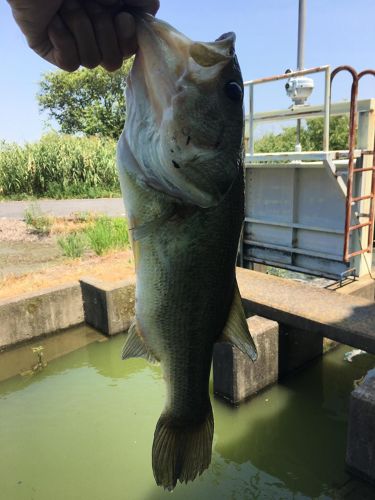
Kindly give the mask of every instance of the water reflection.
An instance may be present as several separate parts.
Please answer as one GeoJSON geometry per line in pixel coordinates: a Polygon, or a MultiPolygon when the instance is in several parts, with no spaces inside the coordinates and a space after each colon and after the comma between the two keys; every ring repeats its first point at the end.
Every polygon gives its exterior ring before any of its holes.
{"type": "Polygon", "coordinates": [[[95,330],[86,326],[82,326],[48,337],[42,337],[26,344],[11,349],[0,354],[0,382],[7,379],[29,370],[35,365],[37,358],[32,351],[42,345],[44,358],[47,363],[51,361],[90,344],[94,342],[101,341],[104,337],[95,330]]]}
{"type": "Polygon", "coordinates": [[[100,345],[93,345],[88,351],[88,361],[91,367],[95,368],[98,374],[102,376],[110,379],[115,383],[116,381],[130,378],[144,368],[148,368],[155,379],[160,378],[160,371],[159,367],[150,364],[143,359],[130,359],[125,361],[121,359],[121,354],[127,333],[118,335],[115,339],[111,339],[108,349],[103,350],[100,345]]]}
{"type": "MultiPolygon", "coordinates": [[[[248,463],[273,477],[277,478],[293,493],[306,495],[314,498],[322,494],[328,494],[333,484],[343,484],[347,478],[344,461],[345,457],[347,420],[349,396],[353,388],[353,379],[374,366],[375,357],[370,355],[355,359],[352,366],[342,366],[342,348],[340,352],[317,361],[307,370],[299,373],[298,377],[293,376],[237,409],[222,408],[225,418],[216,419],[216,429],[219,437],[215,450],[225,460],[239,464],[248,463]],[[231,421],[231,434],[224,432],[231,421]],[[272,449],[272,459],[269,458],[272,449]]],[[[216,407],[222,403],[216,401],[216,407]]]]}
{"type": "Polygon", "coordinates": [[[155,380],[161,377],[160,370],[157,366],[148,365],[146,361],[142,359],[127,360],[125,363],[121,358],[121,349],[127,334],[122,334],[110,340],[89,326],[82,326],[48,337],[43,337],[31,342],[9,350],[0,354],[0,382],[9,379],[8,389],[0,391],[0,398],[5,396],[11,392],[17,391],[27,387],[30,383],[39,382],[52,375],[58,375],[67,369],[65,360],[59,362],[58,360],[69,354],[69,370],[85,367],[94,368],[98,374],[113,381],[126,379],[130,378],[141,370],[147,367],[155,380]],[[36,365],[38,359],[32,349],[43,347],[43,356],[47,366],[42,370],[33,372],[32,368],[36,365]],[[103,349],[102,342],[109,342],[108,348],[103,349]],[[50,364],[51,360],[56,362],[50,364]]]}

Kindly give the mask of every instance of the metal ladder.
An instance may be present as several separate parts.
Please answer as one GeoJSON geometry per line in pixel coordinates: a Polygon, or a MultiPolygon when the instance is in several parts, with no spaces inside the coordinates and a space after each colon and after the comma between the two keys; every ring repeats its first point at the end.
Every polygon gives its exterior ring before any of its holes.
{"type": "Polygon", "coordinates": [[[372,251],[374,234],[375,182],[375,136],[373,150],[363,150],[359,159],[361,167],[357,167],[355,155],[357,120],[357,106],[359,82],[362,77],[367,75],[371,75],[375,76],[375,70],[370,69],[357,73],[355,69],[347,65],[336,67],[331,76],[331,85],[334,78],[340,71],[346,71],[350,73],[353,80],[351,88],[350,116],[349,119],[349,141],[348,172],[346,202],[345,231],[343,255],[343,260],[348,263],[352,257],[372,251]],[[353,197],[353,192],[354,174],[372,171],[371,186],[371,193],[361,196],[353,197]],[[351,233],[364,227],[368,227],[368,242],[366,247],[354,252],[349,251],[351,233]],[[369,218],[367,222],[352,225],[352,209],[353,205],[364,200],[370,200],[369,214],[361,214],[361,216],[369,218]],[[365,155],[373,155],[372,167],[362,167],[365,155]]]}

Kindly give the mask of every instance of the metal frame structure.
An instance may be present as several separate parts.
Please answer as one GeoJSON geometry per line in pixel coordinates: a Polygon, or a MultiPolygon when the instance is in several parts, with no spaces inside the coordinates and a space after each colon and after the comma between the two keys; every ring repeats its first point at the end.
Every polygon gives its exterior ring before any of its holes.
{"type": "Polygon", "coordinates": [[[270,213],[263,214],[257,210],[253,210],[257,216],[253,216],[249,193],[246,194],[247,204],[244,233],[240,249],[240,261],[247,267],[246,262],[257,262],[311,274],[339,279],[356,272],[357,262],[356,256],[372,249],[374,201],[375,195],[375,166],[354,166],[356,161],[363,162],[363,156],[375,152],[355,149],[355,134],[358,110],[365,116],[371,111],[374,104],[373,100],[362,101],[357,105],[358,81],[364,75],[375,74],[374,70],[366,70],[358,75],[358,80],[353,80],[352,99],[355,94],[355,102],[350,104],[350,137],[354,138],[350,142],[349,151],[329,151],[329,132],[330,114],[347,114],[349,105],[345,103],[331,105],[331,83],[336,74],[347,67],[337,68],[331,77],[329,66],[322,66],[245,82],[245,86],[249,88],[249,146],[245,156],[245,161],[247,176],[247,192],[259,185],[259,174],[271,189],[273,180],[266,180],[272,171],[279,181],[281,172],[286,172],[281,182],[291,182],[289,193],[295,198],[299,181],[305,184],[307,179],[314,179],[314,170],[319,177],[323,188],[326,192],[325,209],[330,210],[329,198],[331,195],[336,218],[333,224],[326,221],[322,224],[300,223],[298,211],[300,207],[295,207],[293,199],[289,208],[292,213],[289,220],[282,220],[277,216],[273,219],[270,213]],[[310,118],[324,114],[323,151],[303,152],[287,152],[260,154],[254,154],[254,122],[274,121],[295,118],[298,122],[303,118],[310,118]],[[254,86],[261,84],[321,72],[325,72],[325,83],[324,106],[295,105],[287,110],[254,114],[254,86]],[[372,172],[371,193],[353,197],[353,175],[358,172],[365,173],[372,172]],[[369,220],[359,224],[351,222],[353,203],[366,202],[371,201],[369,220]],[[351,234],[354,230],[361,249],[349,254],[348,251],[351,234]],[[369,229],[368,244],[362,251],[361,242],[363,228],[369,229]],[[280,235],[282,230],[291,232],[289,238],[290,244],[287,246],[280,235]],[[321,247],[317,247],[313,234],[325,242],[321,247]],[[340,242],[344,252],[337,250],[340,242]],[[253,238],[253,234],[257,235],[261,234],[262,238],[253,238]],[[304,241],[303,245],[298,245],[299,238],[304,241]],[[294,261],[305,262],[301,266],[294,261]],[[344,218],[350,223],[344,225],[344,218]],[[351,174],[351,182],[347,181],[351,174]]]}
{"type": "MultiPolygon", "coordinates": [[[[273,76],[244,82],[244,87],[249,87],[249,157],[247,154],[247,159],[251,160],[254,155],[254,86],[261,84],[287,79],[294,77],[323,72],[325,73],[324,111],[323,152],[329,152],[329,127],[331,92],[330,65],[317,67],[291,72],[273,76]]],[[[289,153],[287,158],[289,159],[299,160],[298,153],[290,153],[293,155],[292,159],[289,153]]],[[[302,106],[293,106],[290,111],[300,110],[302,106]]],[[[315,155],[314,159],[323,159],[320,154],[319,158],[315,155]]],[[[255,159],[259,160],[259,156],[255,159]]],[[[302,159],[306,159],[304,155],[302,159]]]]}

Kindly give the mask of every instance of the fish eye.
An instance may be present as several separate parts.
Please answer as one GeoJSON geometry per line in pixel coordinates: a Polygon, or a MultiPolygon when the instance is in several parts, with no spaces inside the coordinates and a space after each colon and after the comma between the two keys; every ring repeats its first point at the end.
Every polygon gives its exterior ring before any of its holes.
{"type": "Polygon", "coordinates": [[[226,83],[224,89],[227,96],[228,97],[232,100],[237,102],[242,101],[243,97],[243,90],[241,85],[234,81],[231,81],[226,83]]]}
{"type": "Polygon", "coordinates": [[[235,48],[232,46],[229,51],[229,55],[232,56],[236,55],[235,54],[235,48]]]}

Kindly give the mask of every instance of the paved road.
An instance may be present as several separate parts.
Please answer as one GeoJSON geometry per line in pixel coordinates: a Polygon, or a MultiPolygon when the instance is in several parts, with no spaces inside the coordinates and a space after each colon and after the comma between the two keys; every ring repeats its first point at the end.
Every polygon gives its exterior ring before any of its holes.
{"type": "MultiPolygon", "coordinates": [[[[88,212],[104,214],[110,216],[119,216],[124,215],[124,207],[122,198],[106,198],[102,199],[85,199],[63,200],[38,200],[36,203],[42,213],[57,216],[68,216],[74,213],[88,212]]],[[[0,218],[23,219],[25,211],[31,207],[34,202],[26,201],[16,201],[0,202],[0,218]]]]}

